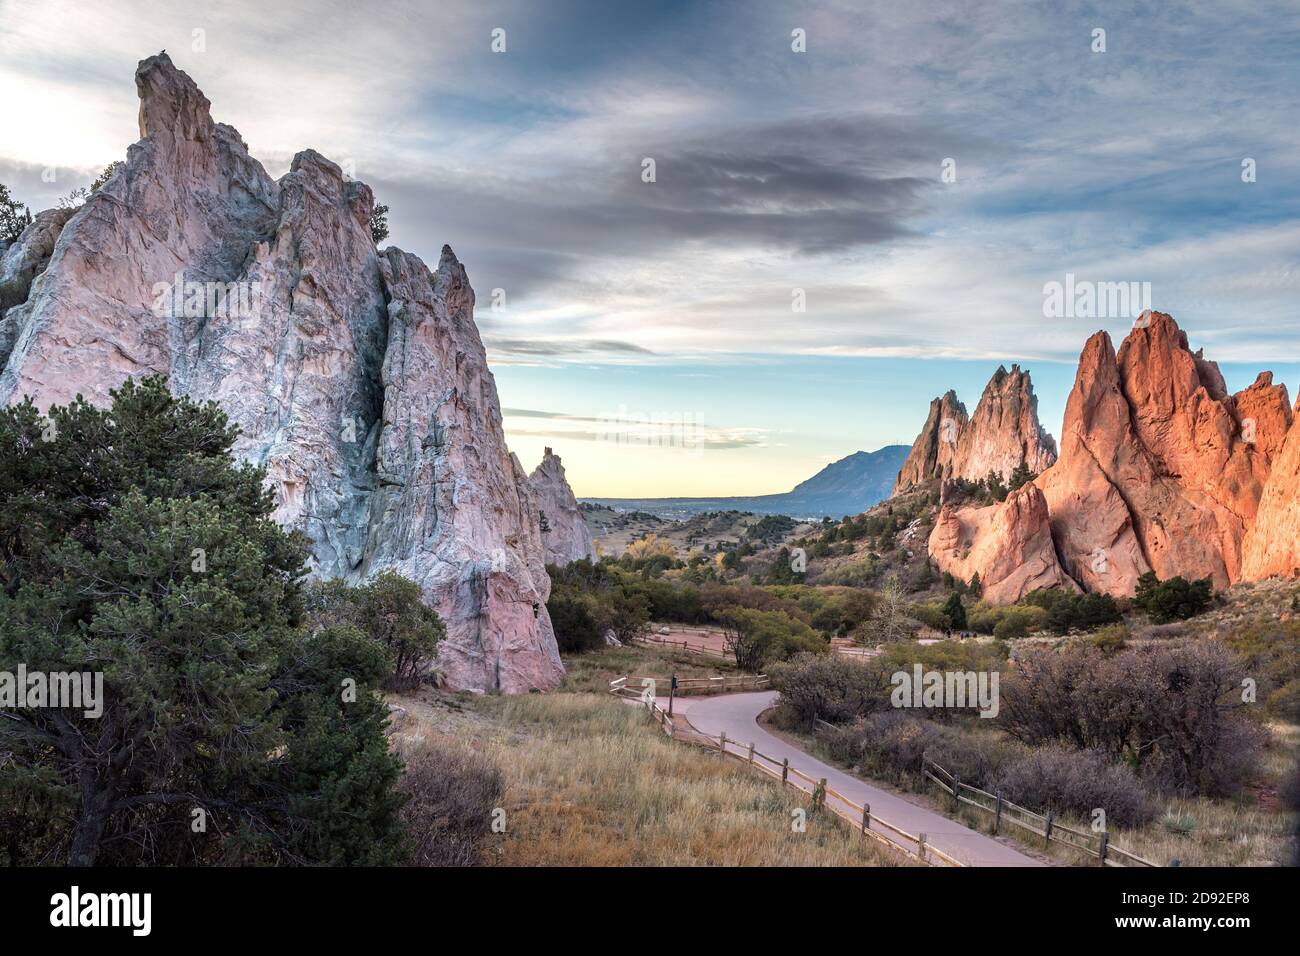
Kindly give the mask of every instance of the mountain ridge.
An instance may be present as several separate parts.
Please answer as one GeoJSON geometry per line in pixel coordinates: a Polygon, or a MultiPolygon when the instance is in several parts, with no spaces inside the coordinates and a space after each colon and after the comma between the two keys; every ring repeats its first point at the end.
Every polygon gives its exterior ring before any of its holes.
{"type": "Polygon", "coordinates": [[[644,511],[668,517],[729,510],[749,511],[761,514],[787,514],[793,517],[841,517],[860,513],[889,497],[897,473],[910,447],[906,445],[887,445],[870,452],[857,451],[829,464],[787,492],[755,496],[684,497],[660,498],[615,498],[581,497],[580,502],[644,511]]]}

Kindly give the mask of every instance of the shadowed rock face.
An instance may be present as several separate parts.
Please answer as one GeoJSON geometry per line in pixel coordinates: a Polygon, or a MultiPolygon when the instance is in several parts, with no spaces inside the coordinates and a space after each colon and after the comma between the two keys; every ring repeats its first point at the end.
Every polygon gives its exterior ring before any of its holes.
{"type": "Polygon", "coordinates": [[[345,179],[338,166],[311,150],[300,152],[279,182],[269,177],[233,128],[212,121],[207,100],[190,78],[162,54],[141,62],[137,71],[141,140],[129,149],[126,165],[68,221],[26,300],[3,314],[0,339],[0,400],[11,402],[30,394],[41,409],[81,394],[99,404],[127,377],[163,372],[176,393],[218,401],[241,431],[236,454],[264,466],[277,497],[276,519],[312,537],[314,571],[355,580],[391,567],[419,582],[448,625],[438,662],[453,687],[512,692],[553,688],[563,675],[545,603],[549,588],[535,506],[521,467],[504,445],[498,396],[473,319],[474,296],[464,269],[447,246],[435,274],[417,257],[394,248],[378,252],[368,230],[373,201],[369,186],[345,179]]]}
{"type": "Polygon", "coordinates": [[[950,390],[941,397],[931,401],[926,421],[900,471],[894,487],[895,494],[926,481],[955,477],[955,463],[958,440],[969,419],[964,405],[958,400],[955,392],[950,390]]]}
{"type": "Polygon", "coordinates": [[[561,566],[576,560],[596,558],[594,543],[584,516],[566,479],[561,460],[548,446],[541,462],[529,477],[528,481],[541,514],[545,516],[545,526],[542,531],[547,563],[561,566]]]}

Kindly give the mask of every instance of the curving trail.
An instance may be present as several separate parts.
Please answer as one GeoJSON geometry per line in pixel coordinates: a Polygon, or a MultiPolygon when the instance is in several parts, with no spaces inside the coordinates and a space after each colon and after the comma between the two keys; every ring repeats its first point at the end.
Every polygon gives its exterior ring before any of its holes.
{"type": "MultiPolygon", "coordinates": [[[[789,758],[791,766],[816,778],[826,777],[829,786],[857,803],[868,803],[873,814],[911,833],[925,832],[929,843],[972,866],[1043,866],[1042,862],[996,840],[935,812],[911,803],[895,794],[875,786],[821,761],[799,748],[770,733],[757,723],[758,716],[775,703],[778,694],[775,690],[704,697],[676,698],[673,713],[683,717],[700,732],[715,737],[725,732],[728,738],[746,747],[752,741],[758,750],[778,759],[789,758]]],[[[666,699],[659,698],[660,707],[666,706],[666,699]]],[[[882,835],[890,836],[889,831],[881,830],[882,835]]]]}

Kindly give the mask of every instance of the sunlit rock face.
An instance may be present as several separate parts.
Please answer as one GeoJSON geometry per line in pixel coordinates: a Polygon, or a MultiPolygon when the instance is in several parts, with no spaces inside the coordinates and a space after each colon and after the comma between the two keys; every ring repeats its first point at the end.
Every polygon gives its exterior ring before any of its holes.
{"type": "Polygon", "coordinates": [[[1024,465],[1032,475],[1043,471],[1056,460],[1056,444],[1042,427],[1037,416],[1037,403],[1029,373],[1014,364],[1010,372],[1000,366],[987,385],[973,414],[969,416],[953,390],[932,401],[927,419],[895,482],[895,494],[926,481],[956,479],[981,480],[992,472],[1004,481],[1018,468],[1024,465]]]}
{"type": "MultiPolygon", "coordinates": [[[[473,318],[474,296],[464,269],[447,246],[432,274],[418,257],[391,247],[379,252],[371,238],[372,191],[313,150],[302,151],[279,181],[271,179],[232,127],[212,122],[208,101],[190,78],[161,54],[139,63],[140,141],[130,148],[125,166],[65,222],[24,298],[0,317],[0,399],[10,403],[30,395],[42,410],[80,394],[99,404],[127,377],[163,373],[176,393],[218,401],[241,431],[236,453],[265,467],[277,498],[276,518],[312,538],[315,573],[358,581],[391,567],[419,582],[448,625],[437,663],[453,687],[514,692],[553,688],[564,676],[545,603],[550,589],[536,507],[523,470],[504,444],[498,395],[473,318]]],[[[7,270],[25,238],[4,253],[7,270]]]]}
{"type": "Polygon", "coordinates": [[[1145,313],[1116,354],[1106,333],[1096,333],[1085,346],[1066,412],[1060,460],[1037,480],[1047,501],[1057,548],[1065,569],[1087,589],[1130,595],[1141,572],[1153,569],[1159,577],[1210,578],[1221,588],[1241,578],[1243,538],[1253,522],[1288,410],[1285,393],[1262,381],[1236,396],[1229,395],[1216,365],[1188,348],[1186,335],[1166,313],[1145,313]],[[1247,429],[1240,409],[1249,408],[1253,424],[1247,429]]]}
{"type": "Polygon", "coordinates": [[[1047,505],[1040,490],[1031,483],[1010,494],[1004,502],[982,506],[942,506],[928,542],[931,558],[939,569],[967,583],[978,573],[983,598],[993,603],[1013,603],[1034,590],[1057,588],[1078,591],[1077,586],[1060,566],[1054,547],[1047,505]]]}

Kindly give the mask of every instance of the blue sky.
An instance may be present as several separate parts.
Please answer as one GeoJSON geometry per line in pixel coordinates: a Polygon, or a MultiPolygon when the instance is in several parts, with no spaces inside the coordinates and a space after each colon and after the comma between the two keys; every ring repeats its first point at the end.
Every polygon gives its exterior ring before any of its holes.
{"type": "Polygon", "coordinates": [[[1043,285],[1071,274],[1092,282],[1150,282],[1153,306],[1171,313],[1239,389],[1268,367],[1296,393],[1300,302],[1300,7],[1293,3],[598,3],[561,2],[188,4],[108,0],[89,8],[59,0],[0,0],[0,179],[38,208],[86,181],[135,139],[134,63],[165,46],[275,176],[306,146],[348,165],[391,207],[392,242],[434,261],[443,241],[455,247],[479,294],[478,320],[498,382],[510,444],[530,468],[548,443],[560,453],[579,495],[746,494],[785,490],[836,457],[914,438],[931,397],[954,387],[970,409],[999,362],[1031,368],[1046,428],[1058,434],[1079,348],[1098,327],[1121,339],[1128,318],[1044,318],[1043,285]],[[591,424],[623,414],[694,422],[692,447],[627,447],[591,424]],[[656,160],[656,183],[640,179],[645,158],[656,160]],[[806,32],[806,53],[791,50],[793,29],[806,32]],[[1243,159],[1255,160],[1256,182],[1242,182],[1243,159]],[[505,30],[506,52],[490,49],[495,28],[505,30]],[[1106,52],[1093,52],[1095,28],[1105,29],[1106,52]],[[955,160],[956,181],[942,180],[944,159],[955,160]],[[806,311],[791,310],[794,289],[804,290],[806,311]]]}

